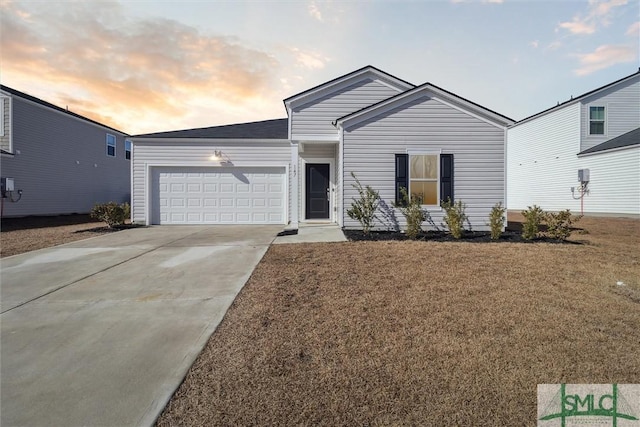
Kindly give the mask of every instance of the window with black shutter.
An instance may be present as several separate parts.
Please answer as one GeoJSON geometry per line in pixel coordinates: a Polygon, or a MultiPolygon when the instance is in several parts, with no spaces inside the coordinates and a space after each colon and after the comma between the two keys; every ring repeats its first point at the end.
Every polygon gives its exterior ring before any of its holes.
{"type": "Polygon", "coordinates": [[[454,200],[454,184],[453,177],[454,173],[453,154],[418,154],[414,155],[402,154],[395,154],[395,182],[396,204],[402,203],[402,197],[400,193],[400,188],[405,187],[410,195],[418,194],[422,196],[424,205],[435,206],[448,199],[454,200]],[[438,201],[438,191],[440,196],[438,201]]]}

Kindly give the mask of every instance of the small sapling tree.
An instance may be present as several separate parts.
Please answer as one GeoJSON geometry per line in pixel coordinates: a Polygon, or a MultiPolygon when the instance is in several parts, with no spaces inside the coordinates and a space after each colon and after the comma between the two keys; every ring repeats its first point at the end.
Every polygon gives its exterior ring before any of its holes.
{"type": "Polygon", "coordinates": [[[529,208],[521,212],[525,219],[522,228],[522,237],[526,240],[530,240],[540,236],[540,226],[543,220],[545,215],[542,209],[536,205],[527,207],[529,208]]]}
{"type": "Polygon", "coordinates": [[[504,229],[506,208],[502,206],[502,202],[499,202],[495,205],[494,205],[490,213],[490,222],[489,222],[491,233],[491,240],[497,240],[499,239],[503,229],[504,229]]]}
{"type": "Polygon", "coordinates": [[[351,175],[354,179],[356,183],[351,185],[358,191],[358,198],[352,198],[353,201],[350,208],[347,210],[347,214],[350,218],[358,221],[361,225],[364,234],[368,234],[373,226],[380,200],[379,193],[368,185],[364,188],[354,173],[351,171],[351,175]]]}
{"type": "Polygon", "coordinates": [[[446,201],[441,203],[441,207],[445,210],[444,220],[452,236],[456,239],[460,239],[462,236],[464,222],[468,219],[465,213],[466,205],[460,200],[453,203],[449,197],[446,201]]]}
{"type": "Polygon", "coordinates": [[[426,220],[427,216],[422,207],[423,198],[421,194],[413,194],[410,198],[406,188],[402,187],[400,191],[402,199],[400,203],[393,202],[393,206],[399,209],[405,218],[407,223],[406,235],[411,239],[415,239],[422,230],[422,223],[426,220]]]}

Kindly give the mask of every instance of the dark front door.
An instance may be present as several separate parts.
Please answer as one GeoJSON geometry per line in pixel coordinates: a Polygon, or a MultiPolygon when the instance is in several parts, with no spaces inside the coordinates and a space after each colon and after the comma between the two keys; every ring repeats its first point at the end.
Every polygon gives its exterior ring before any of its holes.
{"type": "Polygon", "coordinates": [[[329,183],[330,179],[329,164],[314,164],[306,163],[306,219],[329,219],[329,183]]]}

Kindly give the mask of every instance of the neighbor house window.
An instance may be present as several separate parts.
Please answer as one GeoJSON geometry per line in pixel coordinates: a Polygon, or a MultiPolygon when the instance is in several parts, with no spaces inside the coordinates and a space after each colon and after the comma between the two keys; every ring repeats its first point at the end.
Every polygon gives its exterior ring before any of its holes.
{"type": "Polygon", "coordinates": [[[605,135],[605,107],[597,106],[591,106],[589,112],[589,135],[605,135]]]}
{"type": "Polygon", "coordinates": [[[128,160],[132,159],[131,158],[131,152],[132,144],[130,140],[125,140],[125,158],[128,160]]]}
{"type": "Polygon", "coordinates": [[[108,134],[106,135],[107,155],[108,156],[115,157],[116,155],[116,138],[114,135],[108,134]]]}
{"type": "Polygon", "coordinates": [[[421,195],[424,205],[439,206],[441,202],[449,199],[453,200],[453,154],[395,154],[396,166],[395,182],[396,192],[396,203],[403,203],[400,188],[408,189],[409,196],[421,195]]]}

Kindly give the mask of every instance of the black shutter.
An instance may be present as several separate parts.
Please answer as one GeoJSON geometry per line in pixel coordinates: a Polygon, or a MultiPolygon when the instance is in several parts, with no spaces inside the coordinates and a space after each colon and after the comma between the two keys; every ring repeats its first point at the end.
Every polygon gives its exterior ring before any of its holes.
{"type": "Polygon", "coordinates": [[[400,188],[404,187],[408,191],[408,154],[395,154],[395,184],[396,204],[402,204],[403,200],[402,196],[400,192],[400,188]]]}
{"type": "Polygon", "coordinates": [[[441,163],[440,170],[440,190],[441,202],[445,202],[449,197],[453,203],[454,199],[454,179],[453,154],[441,154],[440,159],[441,163]]]}

